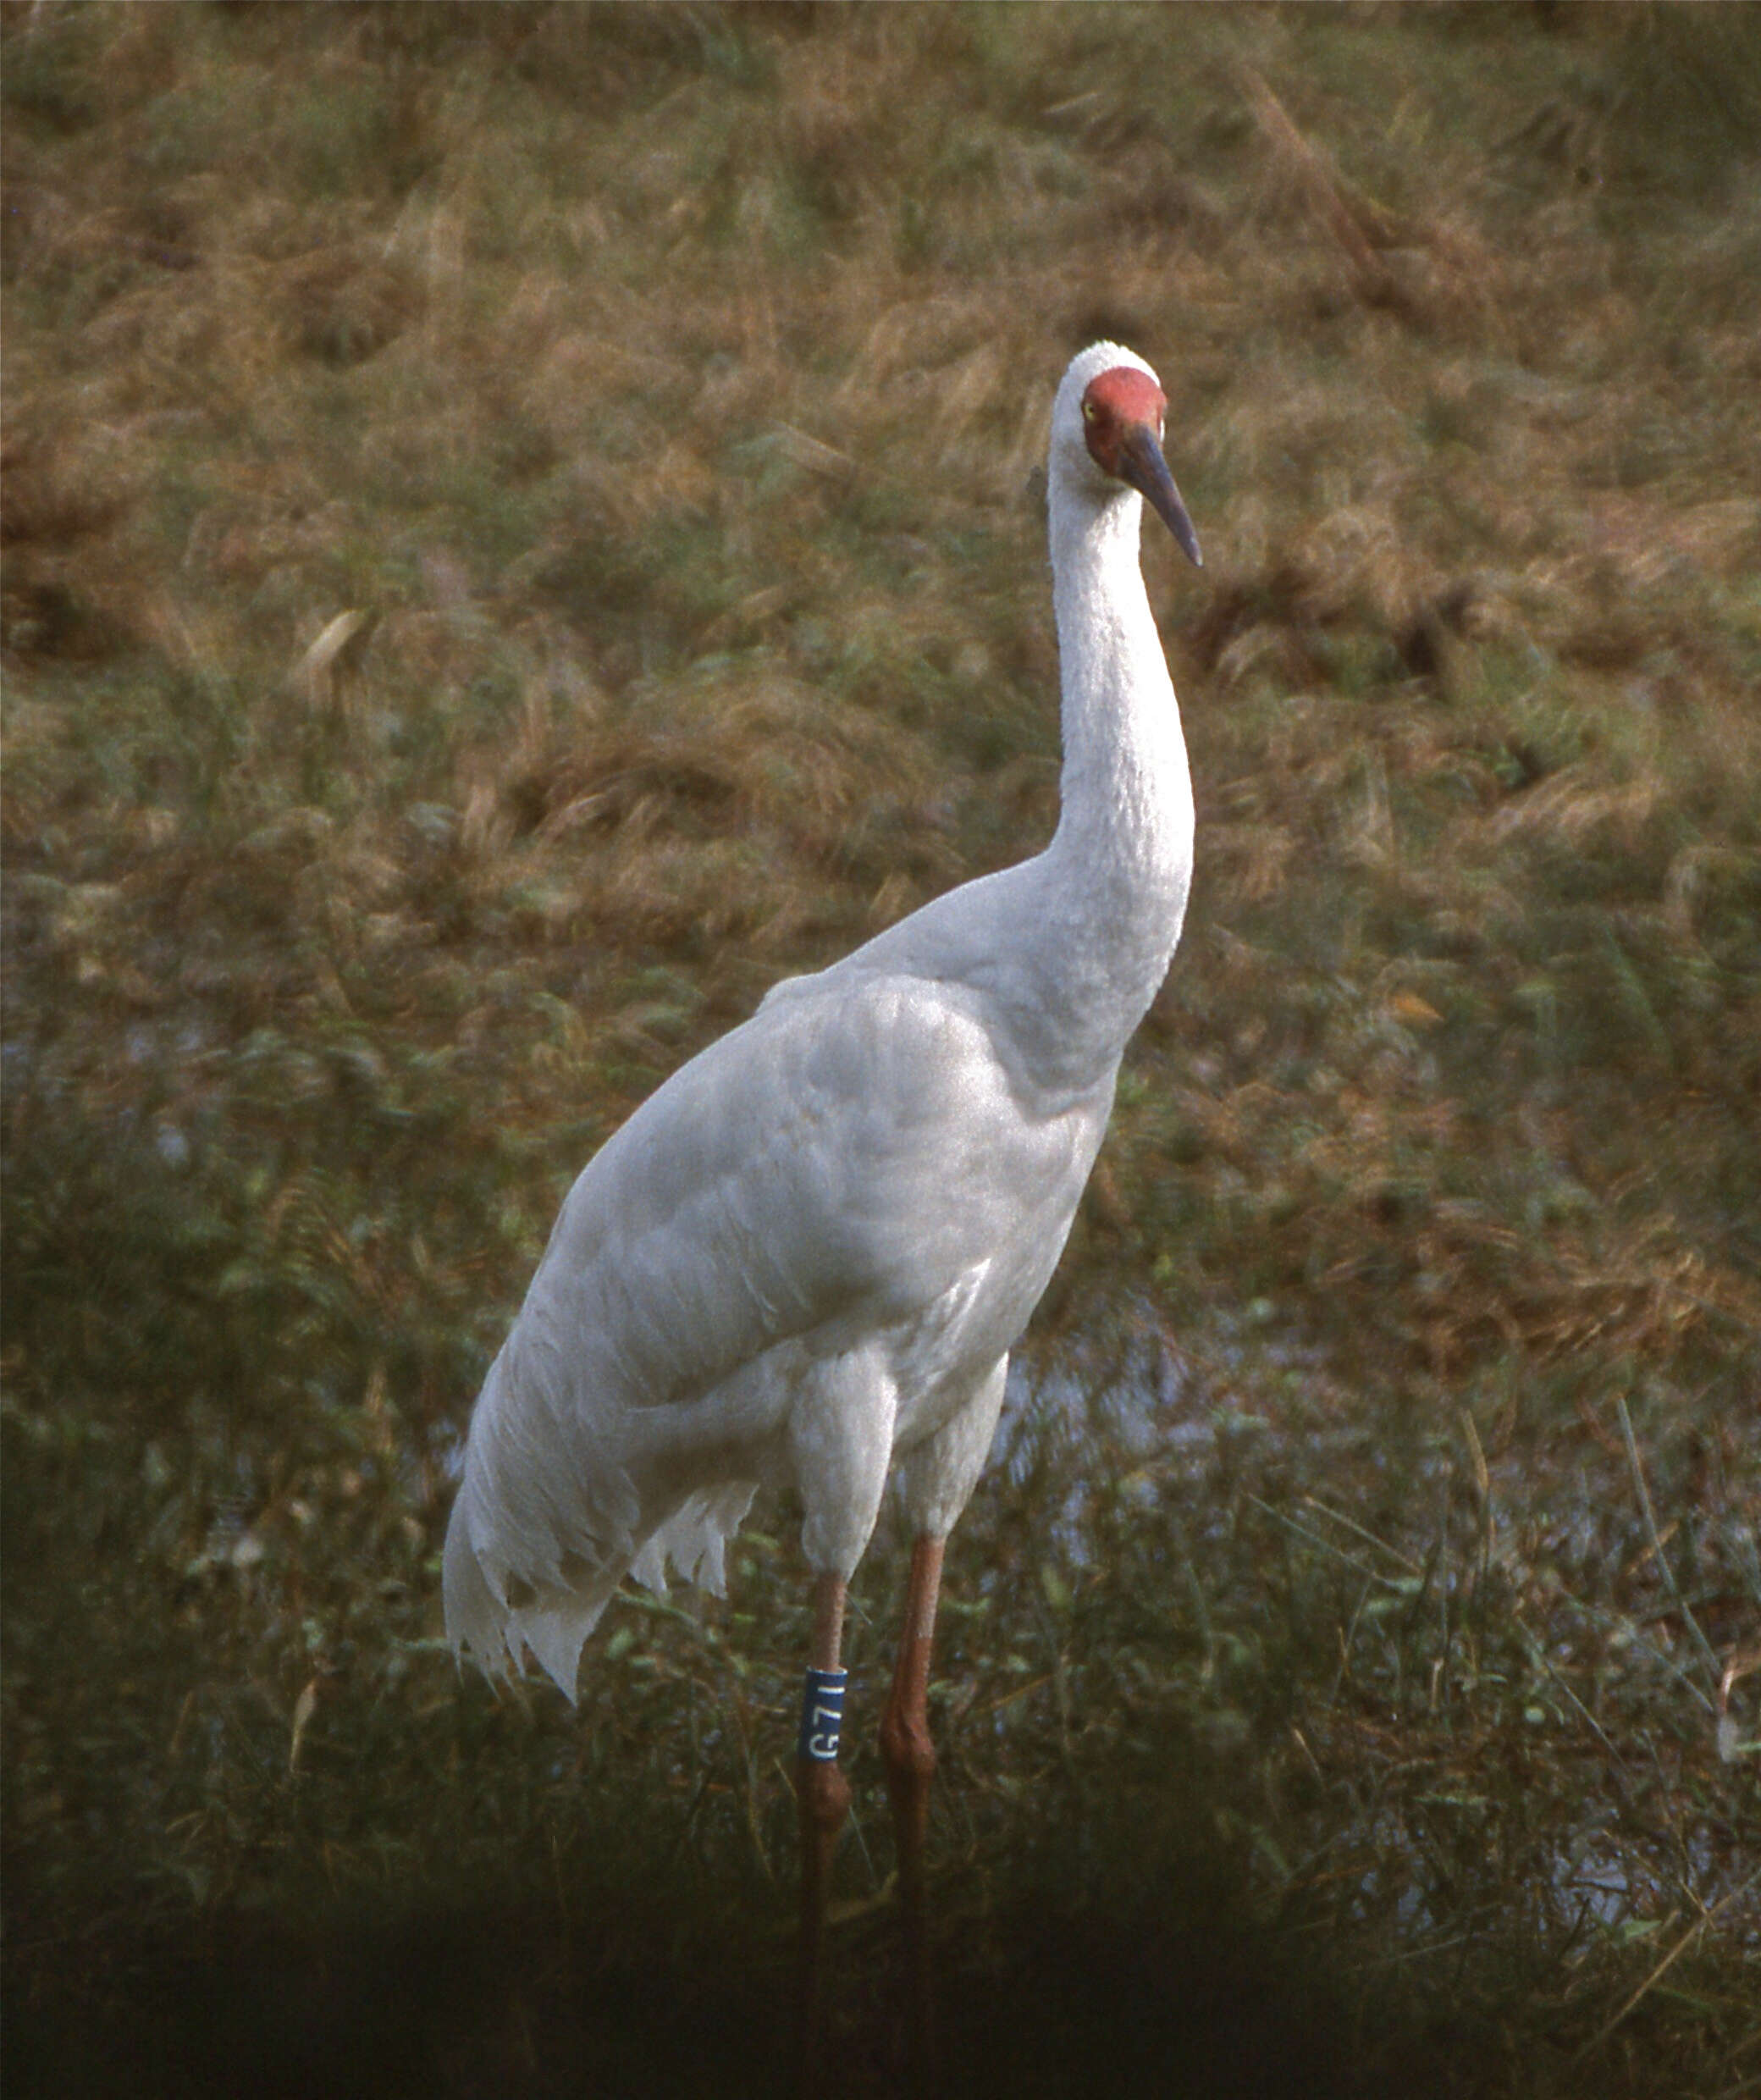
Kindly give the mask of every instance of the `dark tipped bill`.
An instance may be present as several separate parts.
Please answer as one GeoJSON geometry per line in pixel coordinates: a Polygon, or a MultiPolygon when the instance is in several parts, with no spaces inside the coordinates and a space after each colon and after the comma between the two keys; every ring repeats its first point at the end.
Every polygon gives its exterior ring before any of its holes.
{"type": "Polygon", "coordinates": [[[1136,424],[1125,434],[1120,448],[1118,471],[1122,478],[1143,495],[1167,525],[1194,566],[1203,567],[1203,558],[1192,522],[1164,458],[1154,431],[1146,424],[1136,424]]]}

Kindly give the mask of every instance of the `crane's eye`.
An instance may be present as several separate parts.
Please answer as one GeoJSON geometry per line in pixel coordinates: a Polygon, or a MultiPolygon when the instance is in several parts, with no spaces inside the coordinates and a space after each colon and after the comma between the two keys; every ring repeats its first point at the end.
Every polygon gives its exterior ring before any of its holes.
{"type": "Polygon", "coordinates": [[[1099,413],[1097,404],[1093,400],[1085,399],[1082,405],[1083,414],[1085,421],[1091,423],[1096,420],[1099,413]]]}

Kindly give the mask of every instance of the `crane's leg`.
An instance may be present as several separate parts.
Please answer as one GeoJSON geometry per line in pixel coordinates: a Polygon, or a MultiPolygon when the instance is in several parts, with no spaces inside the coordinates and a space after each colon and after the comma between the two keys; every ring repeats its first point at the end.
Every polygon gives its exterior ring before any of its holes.
{"type": "Polygon", "coordinates": [[[946,1539],[973,1490],[993,1440],[1003,1401],[1007,1358],[999,1357],[974,1387],[967,1401],[933,1434],[906,1454],[901,1464],[904,1506],[914,1539],[905,1613],[893,1683],[882,1723],[881,1745],[892,1806],[903,1915],[913,2082],[919,2098],[934,2090],[931,1977],[925,1868],[929,1804],[936,1756],[928,1727],[927,1704],[934,1628],[946,1539]]]}
{"type": "Polygon", "coordinates": [[[925,1879],[925,1856],[931,1784],[937,1759],[929,1730],[926,1704],[935,1621],[945,1541],[940,1537],[923,1535],[914,1545],[904,1617],[892,1690],[881,1722],[880,1742],[892,1810],[904,1926],[910,2058],[914,2091],[919,2097],[930,2092],[934,2081],[930,1964],[925,1879]]]}
{"type": "Polygon", "coordinates": [[[797,2059],[798,2081],[803,2100],[819,2100],[821,2027],[821,1981],[826,1917],[836,1846],[851,1802],[850,1788],[837,1762],[843,1679],[839,1661],[846,1594],[844,1579],[829,1572],[816,1578],[814,1629],[806,1682],[796,1774],[802,1864],[797,2059]]]}

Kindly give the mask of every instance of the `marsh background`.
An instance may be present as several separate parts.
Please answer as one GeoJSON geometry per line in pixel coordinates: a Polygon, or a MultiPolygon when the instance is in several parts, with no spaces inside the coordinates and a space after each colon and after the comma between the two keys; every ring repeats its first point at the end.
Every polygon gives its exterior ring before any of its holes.
{"type": "MultiPolygon", "coordinates": [[[[632,1597],[596,1640],[579,1710],[459,1682],[439,1639],[438,1556],[460,1431],[563,1192],[627,1112],[783,973],[811,968],[946,887],[1037,848],[1056,807],[1057,668],[1035,471],[1067,357],[1109,332],[1151,358],[1170,392],[1168,449],[1208,557],[1145,543],[1152,597],[1182,696],[1200,810],[1198,879],[1175,970],[1133,1049],[1114,1127],[1052,1293],[1021,1351],[1003,1448],[953,1544],[934,1712],[943,1755],[934,1855],[951,2090],[1538,2094],[1751,2093],[1761,2086],[1761,17],[1749,8],[1278,9],[107,6],[4,10],[4,1899],[8,2092],[659,2093],[773,2090],[787,1999],[794,1871],[787,1769],[806,1592],[787,1507],[760,1510],[733,1557],[726,1604],[632,1597]]],[[[890,1659],[898,1541],[883,1528],[860,1574],[849,1635],[857,1815],[843,1857],[836,2020],[853,2093],[891,2090],[897,2064],[890,1866],[873,1725],[890,1659]]]]}

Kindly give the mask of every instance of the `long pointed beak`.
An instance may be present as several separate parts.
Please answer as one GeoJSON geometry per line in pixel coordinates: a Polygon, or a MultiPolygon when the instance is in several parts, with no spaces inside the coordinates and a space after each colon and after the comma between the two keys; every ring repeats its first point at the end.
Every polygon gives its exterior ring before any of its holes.
{"type": "Polygon", "coordinates": [[[1146,423],[1134,423],[1125,432],[1120,444],[1118,470],[1121,477],[1140,493],[1160,516],[1194,566],[1203,567],[1203,559],[1194,527],[1166,461],[1155,431],[1146,423]]]}

